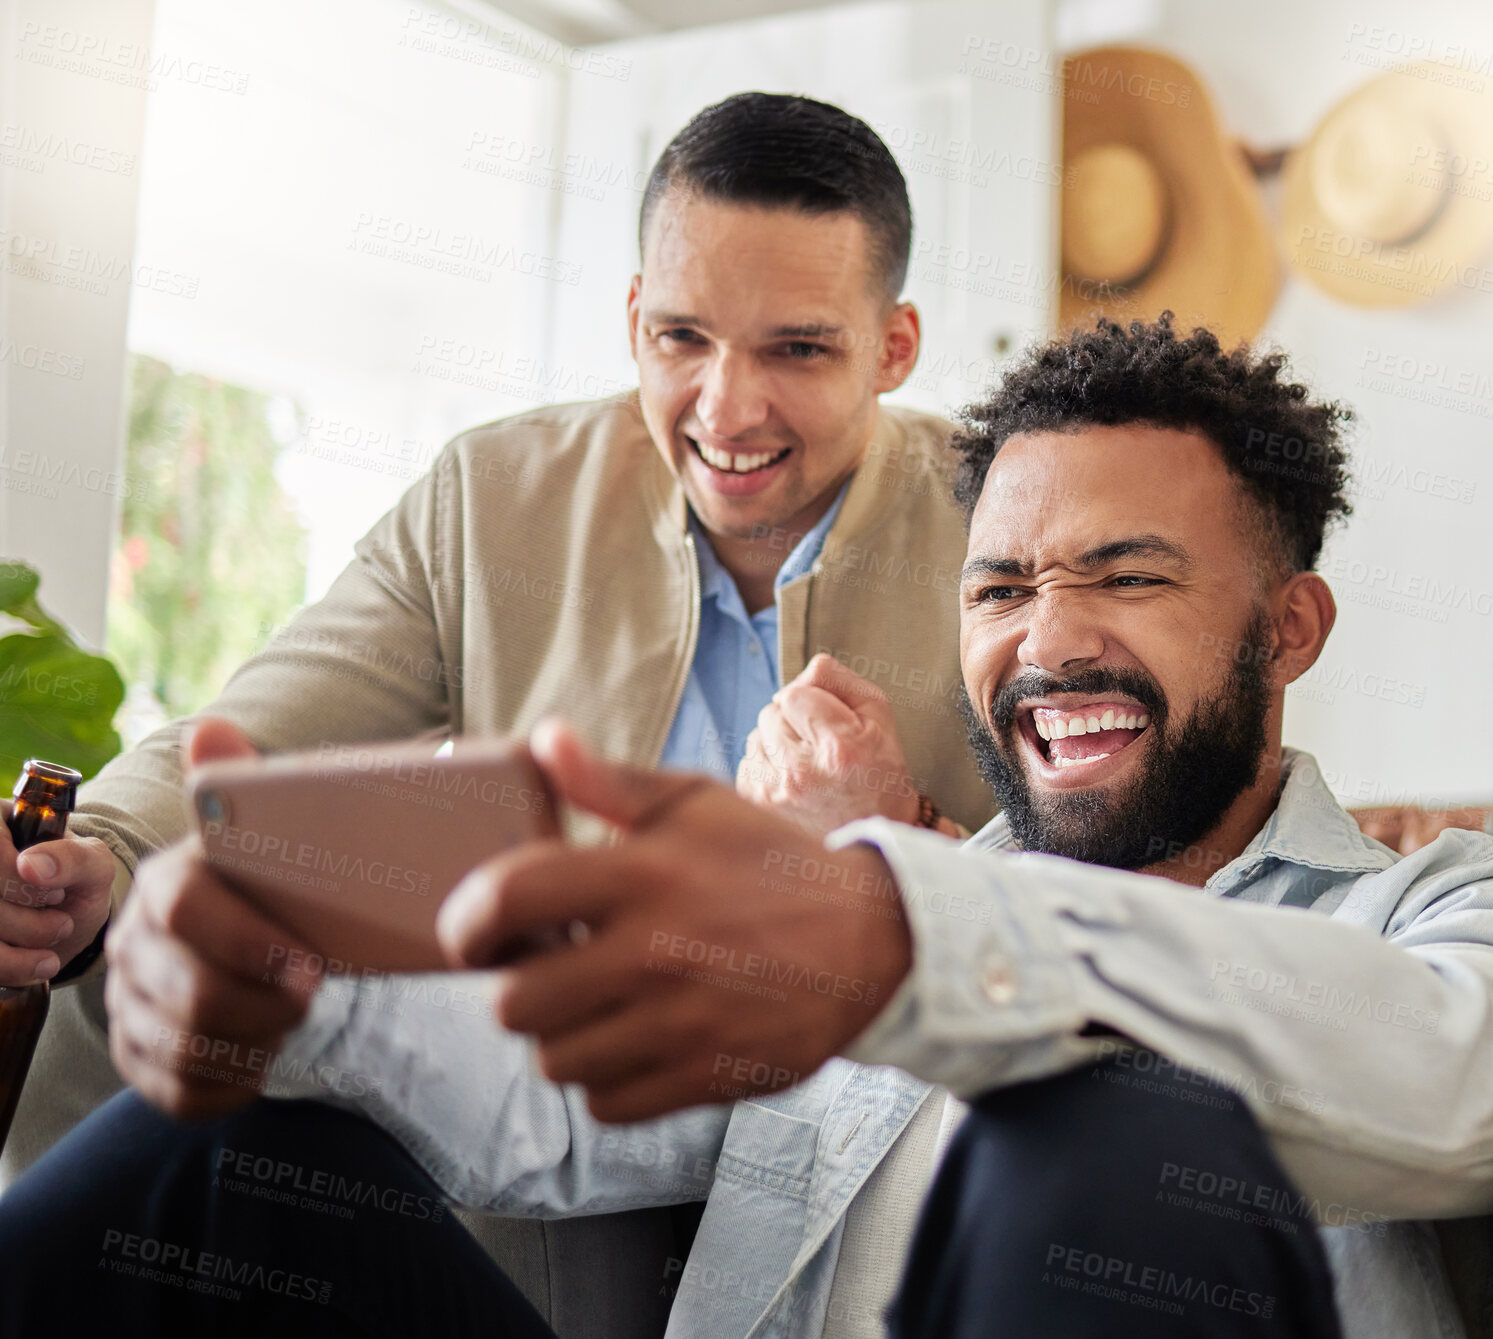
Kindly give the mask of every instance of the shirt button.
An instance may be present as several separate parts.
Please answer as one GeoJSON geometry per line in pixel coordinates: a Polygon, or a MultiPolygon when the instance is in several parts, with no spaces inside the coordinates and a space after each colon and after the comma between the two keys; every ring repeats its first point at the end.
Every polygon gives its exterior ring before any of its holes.
{"type": "Polygon", "coordinates": [[[756,656],[760,656],[762,653],[760,645],[756,641],[749,643],[749,654],[756,656]]]}
{"type": "Polygon", "coordinates": [[[1018,988],[1017,974],[1004,958],[993,957],[986,960],[980,975],[980,988],[988,1000],[994,1005],[1008,1005],[1015,999],[1018,988]]]}

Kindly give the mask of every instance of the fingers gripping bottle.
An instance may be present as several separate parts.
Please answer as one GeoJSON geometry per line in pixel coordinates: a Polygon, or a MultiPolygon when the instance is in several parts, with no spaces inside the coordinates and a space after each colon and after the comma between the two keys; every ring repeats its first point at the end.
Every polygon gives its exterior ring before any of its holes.
{"type": "MultiPolygon", "coordinates": [[[[40,981],[18,987],[0,987],[0,1151],[4,1146],[49,1005],[49,982],[40,981]]],[[[35,844],[63,837],[82,774],[70,768],[34,759],[26,761],[14,790],[14,803],[7,822],[17,852],[35,844]]]]}

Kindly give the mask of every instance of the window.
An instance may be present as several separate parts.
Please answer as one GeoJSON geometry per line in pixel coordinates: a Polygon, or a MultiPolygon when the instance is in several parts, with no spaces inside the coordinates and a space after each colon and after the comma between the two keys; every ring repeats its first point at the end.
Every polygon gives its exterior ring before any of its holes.
{"type": "Polygon", "coordinates": [[[530,349],[565,265],[544,253],[554,192],[534,189],[531,146],[552,143],[549,127],[565,67],[565,48],[496,16],[485,24],[412,0],[270,0],[250,7],[227,0],[158,0],[152,52],[161,70],[215,71],[213,79],[161,76],[150,98],[143,152],[137,258],[175,276],[174,283],[135,288],[130,317],[132,486],[142,490],[140,505],[128,505],[111,594],[109,643],[134,678],[135,738],[152,714],[199,708],[298,602],[318,598],[349,559],[352,544],[425,468],[451,434],[546,399],[545,386],[502,374],[530,349]],[[238,536],[203,566],[183,547],[217,531],[238,536]],[[220,452],[244,478],[238,491],[221,483],[220,452]]]}

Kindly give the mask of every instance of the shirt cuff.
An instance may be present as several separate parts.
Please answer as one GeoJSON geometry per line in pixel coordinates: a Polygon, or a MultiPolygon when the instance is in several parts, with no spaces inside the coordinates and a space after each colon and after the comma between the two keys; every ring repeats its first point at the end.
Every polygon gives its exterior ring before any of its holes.
{"type": "Polygon", "coordinates": [[[1089,1048],[1076,1035],[1085,1023],[1079,1003],[1075,965],[1046,909],[1022,907],[1007,891],[1000,876],[1001,863],[1023,857],[967,850],[945,837],[876,818],[848,824],[825,838],[831,851],[859,842],[874,846],[890,866],[899,890],[913,943],[913,967],[881,1013],[844,1054],[859,1063],[897,1066],[927,1082],[944,1084],[961,1097],[1073,1063],[1089,1048]]]}
{"type": "Polygon", "coordinates": [[[344,977],[327,977],[314,995],[305,1017],[285,1038],[281,1046],[268,1063],[264,1095],[277,1098],[319,1098],[338,1094],[359,1095],[354,1089],[369,1090],[366,1076],[352,1076],[334,1061],[334,1049],[349,1023],[357,996],[357,979],[344,977]]]}

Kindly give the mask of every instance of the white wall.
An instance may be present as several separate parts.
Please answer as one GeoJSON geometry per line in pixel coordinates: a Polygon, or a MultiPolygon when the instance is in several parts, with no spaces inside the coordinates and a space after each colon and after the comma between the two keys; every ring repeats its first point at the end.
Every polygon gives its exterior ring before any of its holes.
{"type": "MultiPolygon", "coordinates": [[[[1287,279],[1265,333],[1291,354],[1296,371],[1323,395],[1342,399],[1359,411],[1357,513],[1329,546],[1322,568],[1338,598],[1339,619],[1321,663],[1288,698],[1287,739],[1315,752],[1339,796],[1360,804],[1403,797],[1493,799],[1493,716],[1478,706],[1493,678],[1493,294],[1461,290],[1423,307],[1376,310],[1343,305],[1298,279],[1287,279]],[[1443,490],[1472,500],[1438,498],[1416,468],[1447,477],[1443,490]]],[[[1123,36],[1170,51],[1192,65],[1211,88],[1230,132],[1260,148],[1299,143],[1338,100],[1410,50],[1447,57],[1484,82],[1493,106],[1493,7],[1477,0],[1311,0],[1252,0],[1252,4],[1159,0],[1123,36]]]]}
{"type": "Polygon", "coordinates": [[[0,407],[0,557],[23,559],[42,571],[42,604],[94,646],[102,643],[108,571],[121,492],[129,483],[118,473],[123,426],[124,328],[132,295],[157,283],[173,287],[182,281],[172,263],[135,254],[135,217],[142,128],[149,88],[190,78],[185,69],[151,64],[152,0],[0,0],[0,407]]]}

